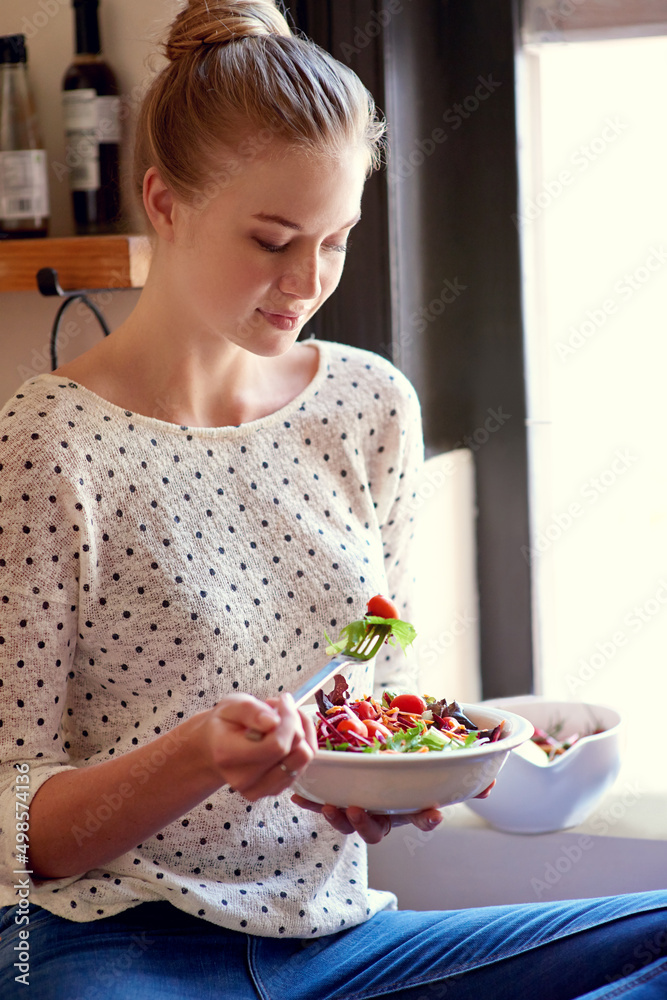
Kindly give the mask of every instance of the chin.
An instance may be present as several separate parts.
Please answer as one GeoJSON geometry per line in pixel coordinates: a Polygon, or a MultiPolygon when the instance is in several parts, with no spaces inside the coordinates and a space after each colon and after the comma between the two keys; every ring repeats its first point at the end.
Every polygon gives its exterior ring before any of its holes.
{"type": "Polygon", "coordinates": [[[295,345],[302,330],[298,330],[290,332],[275,330],[261,332],[257,330],[243,340],[240,346],[251,353],[261,357],[278,357],[284,355],[295,345]]]}

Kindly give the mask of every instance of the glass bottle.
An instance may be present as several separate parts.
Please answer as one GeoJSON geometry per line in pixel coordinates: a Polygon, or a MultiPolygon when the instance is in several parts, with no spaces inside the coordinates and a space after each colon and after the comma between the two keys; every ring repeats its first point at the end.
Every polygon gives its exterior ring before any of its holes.
{"type": "Polygon", "coordinates": [[[0,239],[12,238],[43,237],[47,235],[49,214],[47,159],[39,131],[27,74],[27,57],[24,34],[0,36],[0,239]]]}
{"type": "Polygon", "coordinates": [[[121,201],[120,194],[120,154],[121,132],[119,91],[115,75],[102,56],[98,17],[98,0],[72,0],[75,17],[76,55],[63,80],[62,99],[66,144],[66,157],[76,229],[79,234],[92,234],[118,231],[120,227],[121,201]]]}

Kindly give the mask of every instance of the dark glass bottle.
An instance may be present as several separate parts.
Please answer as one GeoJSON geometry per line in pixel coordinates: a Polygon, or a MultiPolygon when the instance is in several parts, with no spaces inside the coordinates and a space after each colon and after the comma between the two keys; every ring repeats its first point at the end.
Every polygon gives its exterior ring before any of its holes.
{"type": "Polygon", "coordinates": [[[98,18],[98,0],[72,0],[75,16],[76,38],[76,56],[64,76],[62,96],[66,143],[66,167],[68,171],[76,227],[79,234],[92,234],[119,231],[121,221],[120,174],[119,169],[121,132],[119,91],[115,75],[102,56],[98,18]]]}
{"type": "Polygon", "coordinates": [[[42,237],[47,235],[49,211],[47,159],[40,135],[27,75],[27,59],[24,34],[0,36],[0,239],[11,238],[42,237]]]}

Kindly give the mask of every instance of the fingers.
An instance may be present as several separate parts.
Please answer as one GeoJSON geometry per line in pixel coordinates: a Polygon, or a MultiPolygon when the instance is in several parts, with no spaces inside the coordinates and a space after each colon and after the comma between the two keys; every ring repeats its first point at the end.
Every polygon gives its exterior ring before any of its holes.
{"type": "Polygon", "coordinates": [[[290,695],[286,694],[270,702],[263,702],[249,695],[241,694],[226,696],[214,709],[217,718],[233,731],[230,735],[246,737],[247,731],[260,733],[261,747],[245,746],[244,750],[250,759],[264,759],[268,763],[282,759],[291,749],[295,733],[303,735],[303,727],[290,695]]]}
{"type": "Polygon", "coordinates": [[[249,695],[226,696],[212,709],[213,723],[211,745],[214,762],[224,781],[251,801],[266,795],[275,795],[285,790],[310,761],[314,752],[304,732],[303,721],[295,706],[291,695],[286,694],[269,702],[262,702],[249,695]],[[247,740],[248,728],[261,734],[259,741],[247,740]]]}
{"type": "Polygon", "coordinates": [[[387,815],[379,815],[369,813],[359,807],[349,807],[344,814],[355,832],[368,844],[375,844],[380,842],[390,831],[392,827],[392,817],[387,815]]]}
{"type": "Polygon", "coordinates": [[[442,811],[434,808],[413,814],[397,815],[387,815],[373,814],[354,806],[342,809],[329,804],[321,805],[296,794],[291,797],[294,803],[304,809],[322,814],[337,832],[347,835],[356,833],[368,844],[377,844],[396,826],[412,824],[425,832],[430,832],[443,820],[442,811]]]}
{"type": "MultiPolygon", "coordinates": [[[[358,807],[349,807],[343,815],[352,828],[351,831],[344,830],[340,832],[356,832],[369,844],[379,843],[394,827],[412,824],[424,832],[431,832],[444,819],[440,810],[433,808],[413,814],[397,815],[383,815],[369,813],[358,807]]],[[[326,806],[323,810],[325,817],[329,819],[327,812],[330,807],[326,806]]],[[[337,830],[341,828],[337,825],[333,824],[337,830]]]]}
{"type": "Polygon", "coordinates": [[[495,778],[490,785],[482,792],[478,795],[474,798],[484,799],[488,797],[496,782],[495,778]]]}
{"type": "Polygon", "coordinates": [[[240,694],[227,696],[214,707],[217,717],[232,726],[237,727],[240,731],[247,730],[258,732],[263,736],[275,729],[280,722],[281,717],[276,707],[272,706],[249,695],[240,694]]]}
{"type": "Polygon", "coordinates": [[[313,718],[299,711],[299,715],[301,719],[305,738],[314,753],[318,748],[316,727],[313,718]]]}
{"type": "Polygon", "coordinates": [[[329,804],[322,805],[295,794],[291,798],[295,804],[310,811],[321,813],[324,817],[335,830],[343,835],[358,834],[366,843],[373,844],[379,843],[392,827],[392,818],[388,816],[371,814],[359,807],[350,807],[342,809],[329,804]]]}
{"type": "Polygon", "coordinates": [[[323,808],[322,804],[313,802],[313,801],[305,798],[297,793],[291,796],[291,801],[302,808],[312,812],[321,813],[323,808]]]}
{"type": "MultiPolygon", "coordinates": [[[[341,833],[346,835],[355,832],[355,827],[348,817],[345,810],[341,809],[329,804],[322,804],[311,801],[298,794],[294,794],[291,798],[292,802],[306,810],[322,814],[332,827],[341,833]]],[[[364,810],[358,810],[360,813],[364,810]]]]}
{"type": "Polygon", "coordinates": [[[438,809],[432,808],[415,814],[411,814],[408,818],[412,824],[424,832],[430,832],[441,823],[443,816],[442,812],[438,809]]]}

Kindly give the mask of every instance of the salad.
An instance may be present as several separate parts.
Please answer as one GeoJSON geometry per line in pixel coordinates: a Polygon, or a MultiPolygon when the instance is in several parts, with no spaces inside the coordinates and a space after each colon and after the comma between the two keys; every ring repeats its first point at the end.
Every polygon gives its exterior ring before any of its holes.
{"type": "Polygon", "coordinates": [[[563,740],[564,721],[559,721],[548,730],[544,730],[534,726],[534,732],[531,741],[547,754],[548,761],[552,761],[576,744],[580,740],[585,737],[601,733],[605,730],[598,726],[587,731],[572,734],[563,740]]]}
{"type": "Polygon", "coordinates": [[[369,695],[353,701],[349,699],[347,681],[339,674],[334,677],[334,689],[327,695],[320,689],[316,694],[317,706],[316,723],[318,749],[372,753],[421,753],[469,748],[477,743],[494,742],[502,737],[503,722],[491,730],[481,730],[466,716],[456,701],[437,700],[429,695],[423,698],[415,694],[394,694],[385,690],[380,703],[369,695]]]}
{"type": "MultiPolygon", "coordinates": [[[[473,746],[477,743],[494,742],[502,736],[503,723],[490,730],[480,730],[463,712],[459,703],[416,694],[384,692],[380,702],[369,695],[354,700],[350,699],[347,682],[342,674],[334,677],[334,687],[327,696],[321,688],[316,694],[317,707],[316,724],[319,749],[371,753],[421,753],[456,750],[473,746]]],[[[365,660],[373,657],[383,643],[399,644],[404,651],[416,636],[415,627],[399,619],[397,610],[391,601],[378,595],[367,603],[367,616],[342,628],[338,641],[334,643],[328,638],[327,654],[333,655],[342,653],[353,658],[365,660]]]]}

